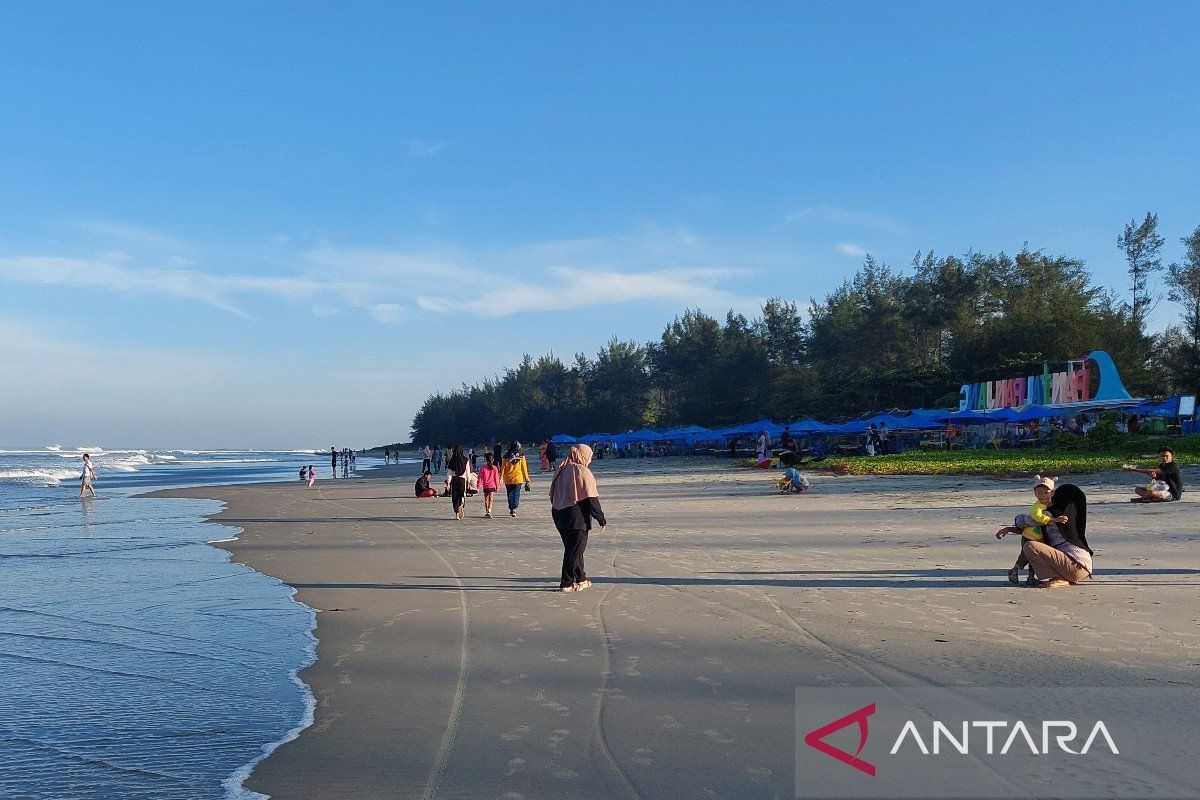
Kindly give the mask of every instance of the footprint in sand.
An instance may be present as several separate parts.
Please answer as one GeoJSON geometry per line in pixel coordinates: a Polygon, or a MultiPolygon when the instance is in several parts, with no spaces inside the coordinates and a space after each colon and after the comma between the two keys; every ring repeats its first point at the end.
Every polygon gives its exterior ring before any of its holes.
{"type": "Polygon", "coordinates": [[[531,732],[532,728],[526,725],[518,726],[512,730],[501,734],[501,738],[507,741],[516,741],[525,738],[531,732]]]}
{"type": "Polygon", "coordinates": [[[758,781],[764,781],[771,777],[775,772],[769,768],[763,767],[746,767],[745,771],[751,780],[758,781]]]}
{"type": "Polygon", "coordinates": [[[522,770],[526,765],[526,761],[521,758],[512,758],[507,764],[506,777],[512,777],[522,770]]]}
{"type": "Polygon", "coordinates": [[[654,751],[648,748],[637,748],[634,752],[631,760],[635,763],[647,766],[653,766],[655,762],[652,756],[654,751]]]}
{"type": "Polygon", "coordinates": [[[576,771],[552,763],[548,766],[554,778],[561,780],[574,780],[581,775],[576,771]]]}
{"type": "Polygon", "coordinates": [[[734,742],[733,738],[715,729],[708,729],[703,732],[704,734],[714,741],[724,744],[734,742]]]}

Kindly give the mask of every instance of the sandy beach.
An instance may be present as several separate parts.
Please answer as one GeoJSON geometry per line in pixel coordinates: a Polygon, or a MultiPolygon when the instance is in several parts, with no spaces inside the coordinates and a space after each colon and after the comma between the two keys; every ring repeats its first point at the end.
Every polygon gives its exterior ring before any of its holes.
{"type": "Polygon", "coordinates": [[[586,563],[595,586],[577,594],[555,594],[562,548],[548,516],[548,476],[537,475],[517,518],[482,519],[482,501],[471,497],[464,522],[453,519],[449,499],[413,499],[411,470],[378,471],[366,479],[268,485],[178,490],[172,496],[217,498],[227,506],[213,521],[245,530],[236,541],[219,544],[247,565],[298,588],[298,600],[317,610],[318,661],[300,675],[318,698],[314,724],[257,767],[247,787],[275,798],[791,798],[794,791],[794,694],[802,686],[992,686],[1042,684],[1117,686],[1196,685],[1200,674],[1200,540],[1192,501],[1154,506],[1129,505],[1128,477],[1119,473],[1076,479],[1089,494],[1089,539],[1096,551],[1096,578],[1064,591],[1014,588],[1003,577],[1018,550],[1015,540],[996,541],[992,533],[1032,502],[1027,482],[962,478],[858,478],[814,476],[811,496],[775,494],[768,475],[717,461],[649,460],[595,462],[610,529],[591,538],[586,563]]]}

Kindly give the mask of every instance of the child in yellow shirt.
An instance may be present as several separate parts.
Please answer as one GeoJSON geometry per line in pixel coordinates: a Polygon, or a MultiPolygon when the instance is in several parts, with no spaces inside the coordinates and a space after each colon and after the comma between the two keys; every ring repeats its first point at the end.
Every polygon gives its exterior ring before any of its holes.
{"type": "MultiPolygon", "coordinates": [[[[1043,527],[1053,522],[1067,522],[1066,516],[1051,517],[1047,511],[1052,499],[1055,483],[1054,478],[1037,475],[1034,488],[1035,500],[1027,514],[1019,514],[1014,517],[1014,525],[999,529],[995,535],[998,539],[1010,534],[1019,533],[1023,539],[1042,542],[1044,534],[1043,527]]],[[[1028,566],[1028,562],[1022,549],[1013,567],[1008,572],[1008,580],[1014,585],[1018,585],[1020,571],[1028,566]]],[[[1031,569],[1027,584],[1036,585],[1036,579],[1031,569]]]]}

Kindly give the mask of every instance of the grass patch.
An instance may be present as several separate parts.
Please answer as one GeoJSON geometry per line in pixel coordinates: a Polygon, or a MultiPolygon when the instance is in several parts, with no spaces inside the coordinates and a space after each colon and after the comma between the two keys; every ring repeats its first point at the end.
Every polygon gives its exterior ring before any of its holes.
{"type": "MultiPolygon", "coordinates": [[[[819,469],[847,475],[973,475],[999,477],[1018,477],[1039,474],[1058,476],[1070,474],[1085,474],[1119,469],[1124,462],[1134,461],[1141,467],[1153,466],[1157,459],[1156,449],[1160,444],[1142,440],[1135,445],[1108,450],[1075,450],[1052,448],[1029,450],[988,450],[912,451],[898,455],[878,456],[829,457],[820,463],[819,469]]],[[[1175,458],[1182,465],[1200,463],[1200,456],[1180,451],[1175,458]]]]}

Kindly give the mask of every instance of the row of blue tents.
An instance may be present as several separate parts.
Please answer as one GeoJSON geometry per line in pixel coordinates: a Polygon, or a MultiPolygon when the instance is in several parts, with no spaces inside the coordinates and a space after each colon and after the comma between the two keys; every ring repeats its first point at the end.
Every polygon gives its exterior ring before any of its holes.
{"type": "MultiPolygon", "coordinates": [[[[559,444],[580,442],[590,444],[605,442],[621,447],[636,443],[649,444],[669,441],[685,447],[704,443],[723,443],[736,438],[756,437],[764,430],[773,441],[787,429],[794,436],[819,434],[830,435],[848,435],[865,433],[873,423],[877,428],[884,423],[890,431],[916,431],[941,429],[948,425],[958,426],[1017,423],[1076,415],[1081,409],[1077,407],[1055,407],[1029,405],[1019,408],[1007,408],[985,411],[949,411],[938,409],[919,409],[908,412],[884,413],[839,424],[829,424],[810,418],[787,424],[764,419],[749,423],[710,430],[696,425],[660,430],[647,429],[616,434],[593,433],[578,437],[562,434],[553,437],[552,441],[559,444]]],[[[1146,401],[1125,409],[1121,412],[1150,416],[1174,417],[1178,414],[1179,398],[1175,397],[1159,403],[1146,401]]]]}

